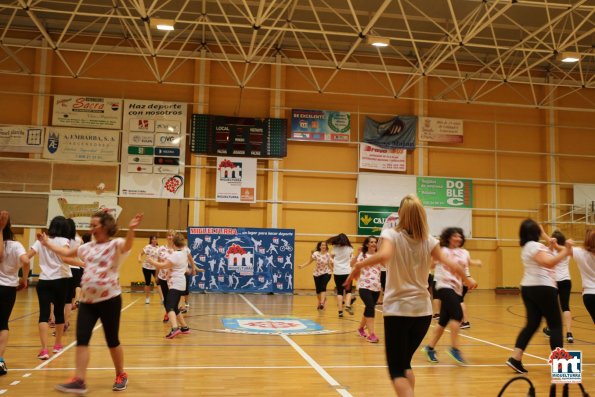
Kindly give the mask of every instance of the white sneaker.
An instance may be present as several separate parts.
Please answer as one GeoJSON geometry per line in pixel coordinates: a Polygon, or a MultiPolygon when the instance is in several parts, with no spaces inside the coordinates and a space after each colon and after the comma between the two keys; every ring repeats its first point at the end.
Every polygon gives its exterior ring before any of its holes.
{"type": "Polygon", "coordinates": [[[146,298],[145,300],[145,304],[150,304],[150,298],[146,298]]]}

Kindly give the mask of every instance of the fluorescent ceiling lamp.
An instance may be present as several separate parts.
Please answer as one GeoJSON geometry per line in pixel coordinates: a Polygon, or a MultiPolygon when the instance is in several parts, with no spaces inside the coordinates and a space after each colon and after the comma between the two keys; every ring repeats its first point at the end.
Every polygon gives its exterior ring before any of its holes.
{"type": "Polygon", "coordinates": [[[174,29],[174,20],[168,19],[151,18],[150,21],[150,26],[159,30],[169,31],[173,31],[174,29]]]}
{"type": "Polygon", "coordinates": [[[577,52],[572,52],[567,51],[563,52],[558,55],[558,59],[562,62],[567,63],[574,63],[579,61],[580,59],[580,54],[577,52]]]}
{"type": "Polygon", "coordinates": [[[390,39],[388,38],[377,36],[368,36],[367,39],[367,43],[374,46],[379,47],[386,47],[390,45],[390,39]]]}

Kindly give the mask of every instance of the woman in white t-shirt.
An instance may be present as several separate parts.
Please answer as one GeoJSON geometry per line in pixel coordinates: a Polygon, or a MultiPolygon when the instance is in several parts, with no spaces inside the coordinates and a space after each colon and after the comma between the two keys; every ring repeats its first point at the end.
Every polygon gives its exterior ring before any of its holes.
{"type": "Polygon", "coordinates": [[[188,252],[184,249],[186,245],[184,236],[180,233],[175,233],[172,240],[175,250],[166,257],[164,261],[158,261],[148,258],[149,263],[159,269],[168,269],[168,291],[165,297],[165,305],[171,326],[171,330],[165,337],[171,340],[180,334],[189,334],[190,330],[184,319],[183,313],[180,312],[179,307],[180,299],[186,288],[186,280],[185,273],[188,268],[188,252]]]}
{"type": "Polygon", "coordinates": [[[512,356],[507,360],[506,364],[518,373],[528,373],[522,364],[522,357],[531,338],[538,329],[543,316],[545,317],[547,325],[551,332],[550,341],[550,347],[552,351],[558,347],[563,348],[562,331],[562,324],[554,267],[568,255],[567,247],[558,247],[555,241],[551,243],[558,254],[554,254],[544,245],[538,242],[543,230],[533,219],[527,219],[521,224],[519,233],[524,274],[521,283],[521,296],[526,309],[527,321],[516,340],[512,356]]]}
{"type": "Polygon", "coordinates": [[[155,287],[158,291],[161,299],[159,300],[163,301],[163,297],[161,291],[161,289],[158,285],[156,271],[155,267],[148,262],[149,258],[153,259],[157,259],[158,245],[157,235],[151,235],[149,238],[149,242],[138,255],[138,262],[142,264],[142,270],[145,282],[144,293],[145,291],[145,304],[150,304],[150,289],[151,279],[154,278],[155,280],[155,287]],[[145,260],[143,260],[143,256],[145,256],[145,260]]]}
{"type": "MultiPolygon", "coordinates": [[[[50,250],[39,241],[36,241],[31,247],[27,254],[30,259],[35,255],[39,256],[40,275],[36,288],[39,305],[39,333],[41,344],[41,349],[37,356],[41,360],[49,359],[48,342],[48,321],[50,317],[52,303],[55,319],[55,342],[53,348],[53,353],[59,353],[63,350],[62,339],[65,323],[64,313],[70,282],[72,275],[69,265],[57,254],[50,250]]],[[[68,238],[70,227],[65,216],[55,216],[50,223],[47,234],[51,243],[60,247],[69,248],[71,243],[68,238]]]]}
{"type": "Polygon", "coordinates": [[[0,211],[0,318],[0,376],[7,374],[7,368],[4,359],[9,333],[9,328],[8,323],[16,298],[16,291],[27,287],[27,280],[29,272],[29,259],[22,244],[14,240],[14,236],[12,231],[8,212],[4,211],[0,211]],[[19,280],[18,271],[22,265],[22,276],[19,280]]]}
{"type": "MultiPolygon", "coordinates": [[[[157,282],[161,292],[162,302],[164,306],[165,312],[163,320],[166,324],[169,320],[167,309],[165,305],[165,299],[168,293],[169,287],[168,288],[169,270],[167,269],[159,269],[157,272],[157,282]]],[[[166,234],[166,244],[158,247],[156,260],[163,262],[176,250],[173,241],[174,236],[176,232],[170,229],[166,234]]]]}
{"type": "Polygon", "coordinates": [[[77,337],[76,360],[75,376],[66,383],[54,386],[57,390],[68,393],[84,394],[87,390],[85,381],[88,364],[90,359],[89,344],[96,322],[101,319],[105,337],[115,369],[116,378],[111,390],[120,391],[127,389],[128,376],[124,371],[123,350],[119,340],[120,317],[122,304],[121,289],[119,281],[119,270],[132,248],[134,241],[135,230],[141,223],[143,215],[138,213],[129,223],[125,240],[121,238],[110,239],[117,233],[118,229],[115,218],[108,211],[98,211],[91,217],[90,228],[94,241],[82,245],[75,249],[60,246],[54,243],[44,235],[39,236],[40,243],[55,253],[65,257],[79,257],[85,262],[85,269],[81,282],[81,300],[78,312],[76,333],[77,337]]]}
{"type": "MultiPolygon", "coordinates": [[[[411,367],[412,356],[421,343],[430,325],[432,314],[430,295],[428,291],[428,274],[432,259],[439,261],[463,277],[464,273],[463,266],[444,256],[436,239],[430,235],[425,210],[419,199],[414,195],[408,195],[401,201],[399,211],[399,223],[395,228],[384,230],[381,234],[382,242],[377,253],[357,263],[346,282],[347,285],[360,274],[362,268],[384,263],[387,269],[387,280],[383,306],[386,356],[392,384],[398,396],[413,396],[415,377],[411,367]]],[[[474,284],[468,282],[469,288],[475,288],[474,284]]]]}
{"type": "Polygon", "coordinates": [[[300,270],[314,262],[316,262],[313,272],[313,276],[314,280],[317,297],[317,310],[322,310],[325,308],[326,300],[326,290],[332,274],[332,260],[330,255],[328,252],[328,247],[325,241],[319,241],[316,246],[316,248],[313,252],[309,261],[299,266],[300,270]]]}
{"type": "Polygon", "coordinates": [[[347,236],[343,233],[328,239],[326,243],[333,246],[333,252],[331,255],[333,262],[334,279],[337,290],[337,298],[338,316],[343,318],[343,306],[347,312],[353,315],[352,300],[352,284],[345,286],[344,283],[351,271],[351,261],[353,253],[353,249],[347,236]]]}
{"type": "MultiPolygon", "coordinates": [[[[584,304],[595,325],[595,229],[589,229],[586,233],[584,243],[584,248],[572,247],[570,254],[577,263],[581,276],[583,289],[582,293],[584,304]]],[[[573,242],[569,240],[568,244],[569,248],[573,242]]]]}

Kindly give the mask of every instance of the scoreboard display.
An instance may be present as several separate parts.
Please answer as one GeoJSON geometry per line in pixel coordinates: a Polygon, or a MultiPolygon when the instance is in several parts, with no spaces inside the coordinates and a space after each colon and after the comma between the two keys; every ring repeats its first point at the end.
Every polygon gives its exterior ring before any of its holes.
{"type": "Polygon", "coordinates": [[[278,158],[287,156],[287,119],[268,118],[262,119],[196,114],[192,114],[191,143],[190,148],[192,153],[225,156],[256,157],[265,157],[278,158]]]}

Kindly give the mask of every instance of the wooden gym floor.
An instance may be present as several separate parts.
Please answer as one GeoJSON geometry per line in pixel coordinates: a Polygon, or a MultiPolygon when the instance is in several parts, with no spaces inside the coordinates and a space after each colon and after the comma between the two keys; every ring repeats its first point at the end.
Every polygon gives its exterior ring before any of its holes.
{"type": "MultiPolygon", "coordinates": [[[[129,375],[129,388],[123,393],[127,396],[333,396],[376,397],[393,395],[385,364],[381,307],[377,307],[376,322],[380,344],[369,344],[356,334],[363,307],[359,299],[355,305],[355,315],[338,319],[334,295],[330,297],[325,311],[317,312],[315,295],[307,291],[294,296],[268,295],[191,294],[187,321],[193,332],[170,341],[164,338],[169,328],[162,322],[163,312],[156,294],[151,295],[151,304],[145,305],[143,293],[124,293],[120,338],[124,349],[126,369],[129,375]],[[315,321],[331,333],[289,336],[244,334],[223,332],[222,317],[293,317],[315,321]]],[[[445,352],[449,345],[450,335],[445,333],[437,347],[440,364],[429,364],[421,352],[414,354],[413,365],[417,381],[416,396],[496,396],[504,383],[516,375],[504,363],[524,322],[524,309],[520,296],[496,296],[493,291],[474,291],[466,297],[472,328],[461,331],[461,349],[469,364],[463,367],[456,366],[445,352]]],[[[10,373],[0,378],[0,394],[11,396],[59,395],[52,387],[72,376],[75,356],[74,326],[66,334],[64,351],[44,362],[35,358],[39,350],[37,297],[33,288],[18,293],[11,319],[9,342],[5,357],[10,373]]],[[[595,394],[595,330],[578,294],[572,294],[571,305],[575,343],[566,347],[583,352],[583,384],[591,394],[595,394]]],[[[87,382],[90,396],[112,396],[113,368],[102,330],[98,327],[91,342],[91,359],[87,382]]],[[[548,339],[540,332],[533,337],[524,359],[531,381],[535,384],[538,396],[547,396],[550,379],[548,339]]],[[[527,383],[515,381],[504,396],[527,396],[527,383]]],[[[433,322],[425,342],[434,328],[433,322]]]]}

